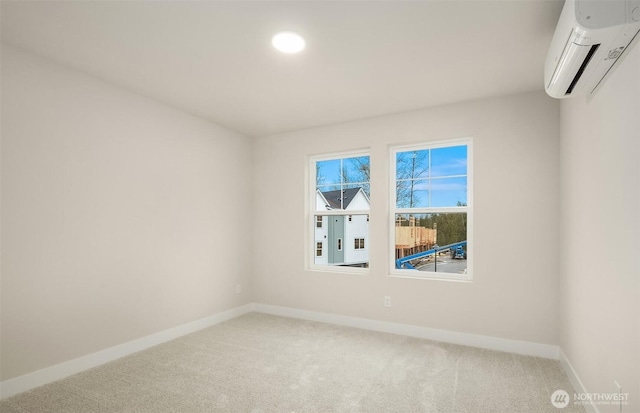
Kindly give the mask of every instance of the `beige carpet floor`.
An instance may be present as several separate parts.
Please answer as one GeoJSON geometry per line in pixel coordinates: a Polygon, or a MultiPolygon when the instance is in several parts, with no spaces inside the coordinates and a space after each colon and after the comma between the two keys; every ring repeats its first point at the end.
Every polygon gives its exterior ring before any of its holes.
{"type": "Polygon", "coordinates": [[[461,346],[351,328],[255,313],[251,313],[218,325],[2,401],[0,407],[1,413],[184,412],[231,412],[264,413],[268,412],[325,413],[335,412],[392,413],[434,412],[453,413],[584,412],[582,407],[571,404],[560,411],[551,404],[550,397],[555,390],[563,389],[573,396],[573,390],[558,361],[461,346]]]}

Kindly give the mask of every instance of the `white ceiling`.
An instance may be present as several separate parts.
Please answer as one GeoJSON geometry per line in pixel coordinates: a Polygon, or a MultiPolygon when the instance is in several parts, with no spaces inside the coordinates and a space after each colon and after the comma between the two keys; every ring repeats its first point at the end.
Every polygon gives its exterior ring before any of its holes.
{"type": "Polygon", "coordinates": [[[560,0],[462,1],[174,1],[1,1],[2,41],[34,52],[250,136],[258,136],[480,98],[542,89],[544,59],[562,6],[560,0]],[[270,44],[271,36],[281,30],[295,30],[305,37],[308,49],[298,55],[285,55],[274,50],[270,44]]]}

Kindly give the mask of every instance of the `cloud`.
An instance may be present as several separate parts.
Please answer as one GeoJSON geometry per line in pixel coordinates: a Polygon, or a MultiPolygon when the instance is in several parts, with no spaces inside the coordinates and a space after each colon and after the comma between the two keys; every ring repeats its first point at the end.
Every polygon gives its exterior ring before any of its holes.
{"type": "Polygon", "coordinates": [[[432,166],[431,171],[431,177],[440,177],[460,175],[467,175],[467,158],[451,158],[444,164],[432,166]]]}

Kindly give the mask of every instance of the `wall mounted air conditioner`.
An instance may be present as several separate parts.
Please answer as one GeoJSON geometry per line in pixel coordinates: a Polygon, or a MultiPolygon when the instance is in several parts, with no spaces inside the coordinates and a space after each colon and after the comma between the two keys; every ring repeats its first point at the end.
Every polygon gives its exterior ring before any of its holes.
{"type": "Polygon", "coordinates": [[[579,95],[593,95],[618,65],[622,56],[640,39],[640,0],[566,0],[545,63],[545,88],[548,94],[555,98],[564,98],[579,95]]]}

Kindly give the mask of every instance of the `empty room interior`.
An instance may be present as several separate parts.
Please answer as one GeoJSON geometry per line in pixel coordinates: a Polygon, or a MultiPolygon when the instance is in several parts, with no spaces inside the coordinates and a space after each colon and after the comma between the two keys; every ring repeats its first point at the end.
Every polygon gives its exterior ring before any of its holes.
{"type": "Polygon", "coordinates": [[[490,413],[541,412],[640,413],[640,45],[640,0],[383,1],[1,1],[1,230],[0,411],[8,413],[65,412],[391,412],[490,413]]]}

